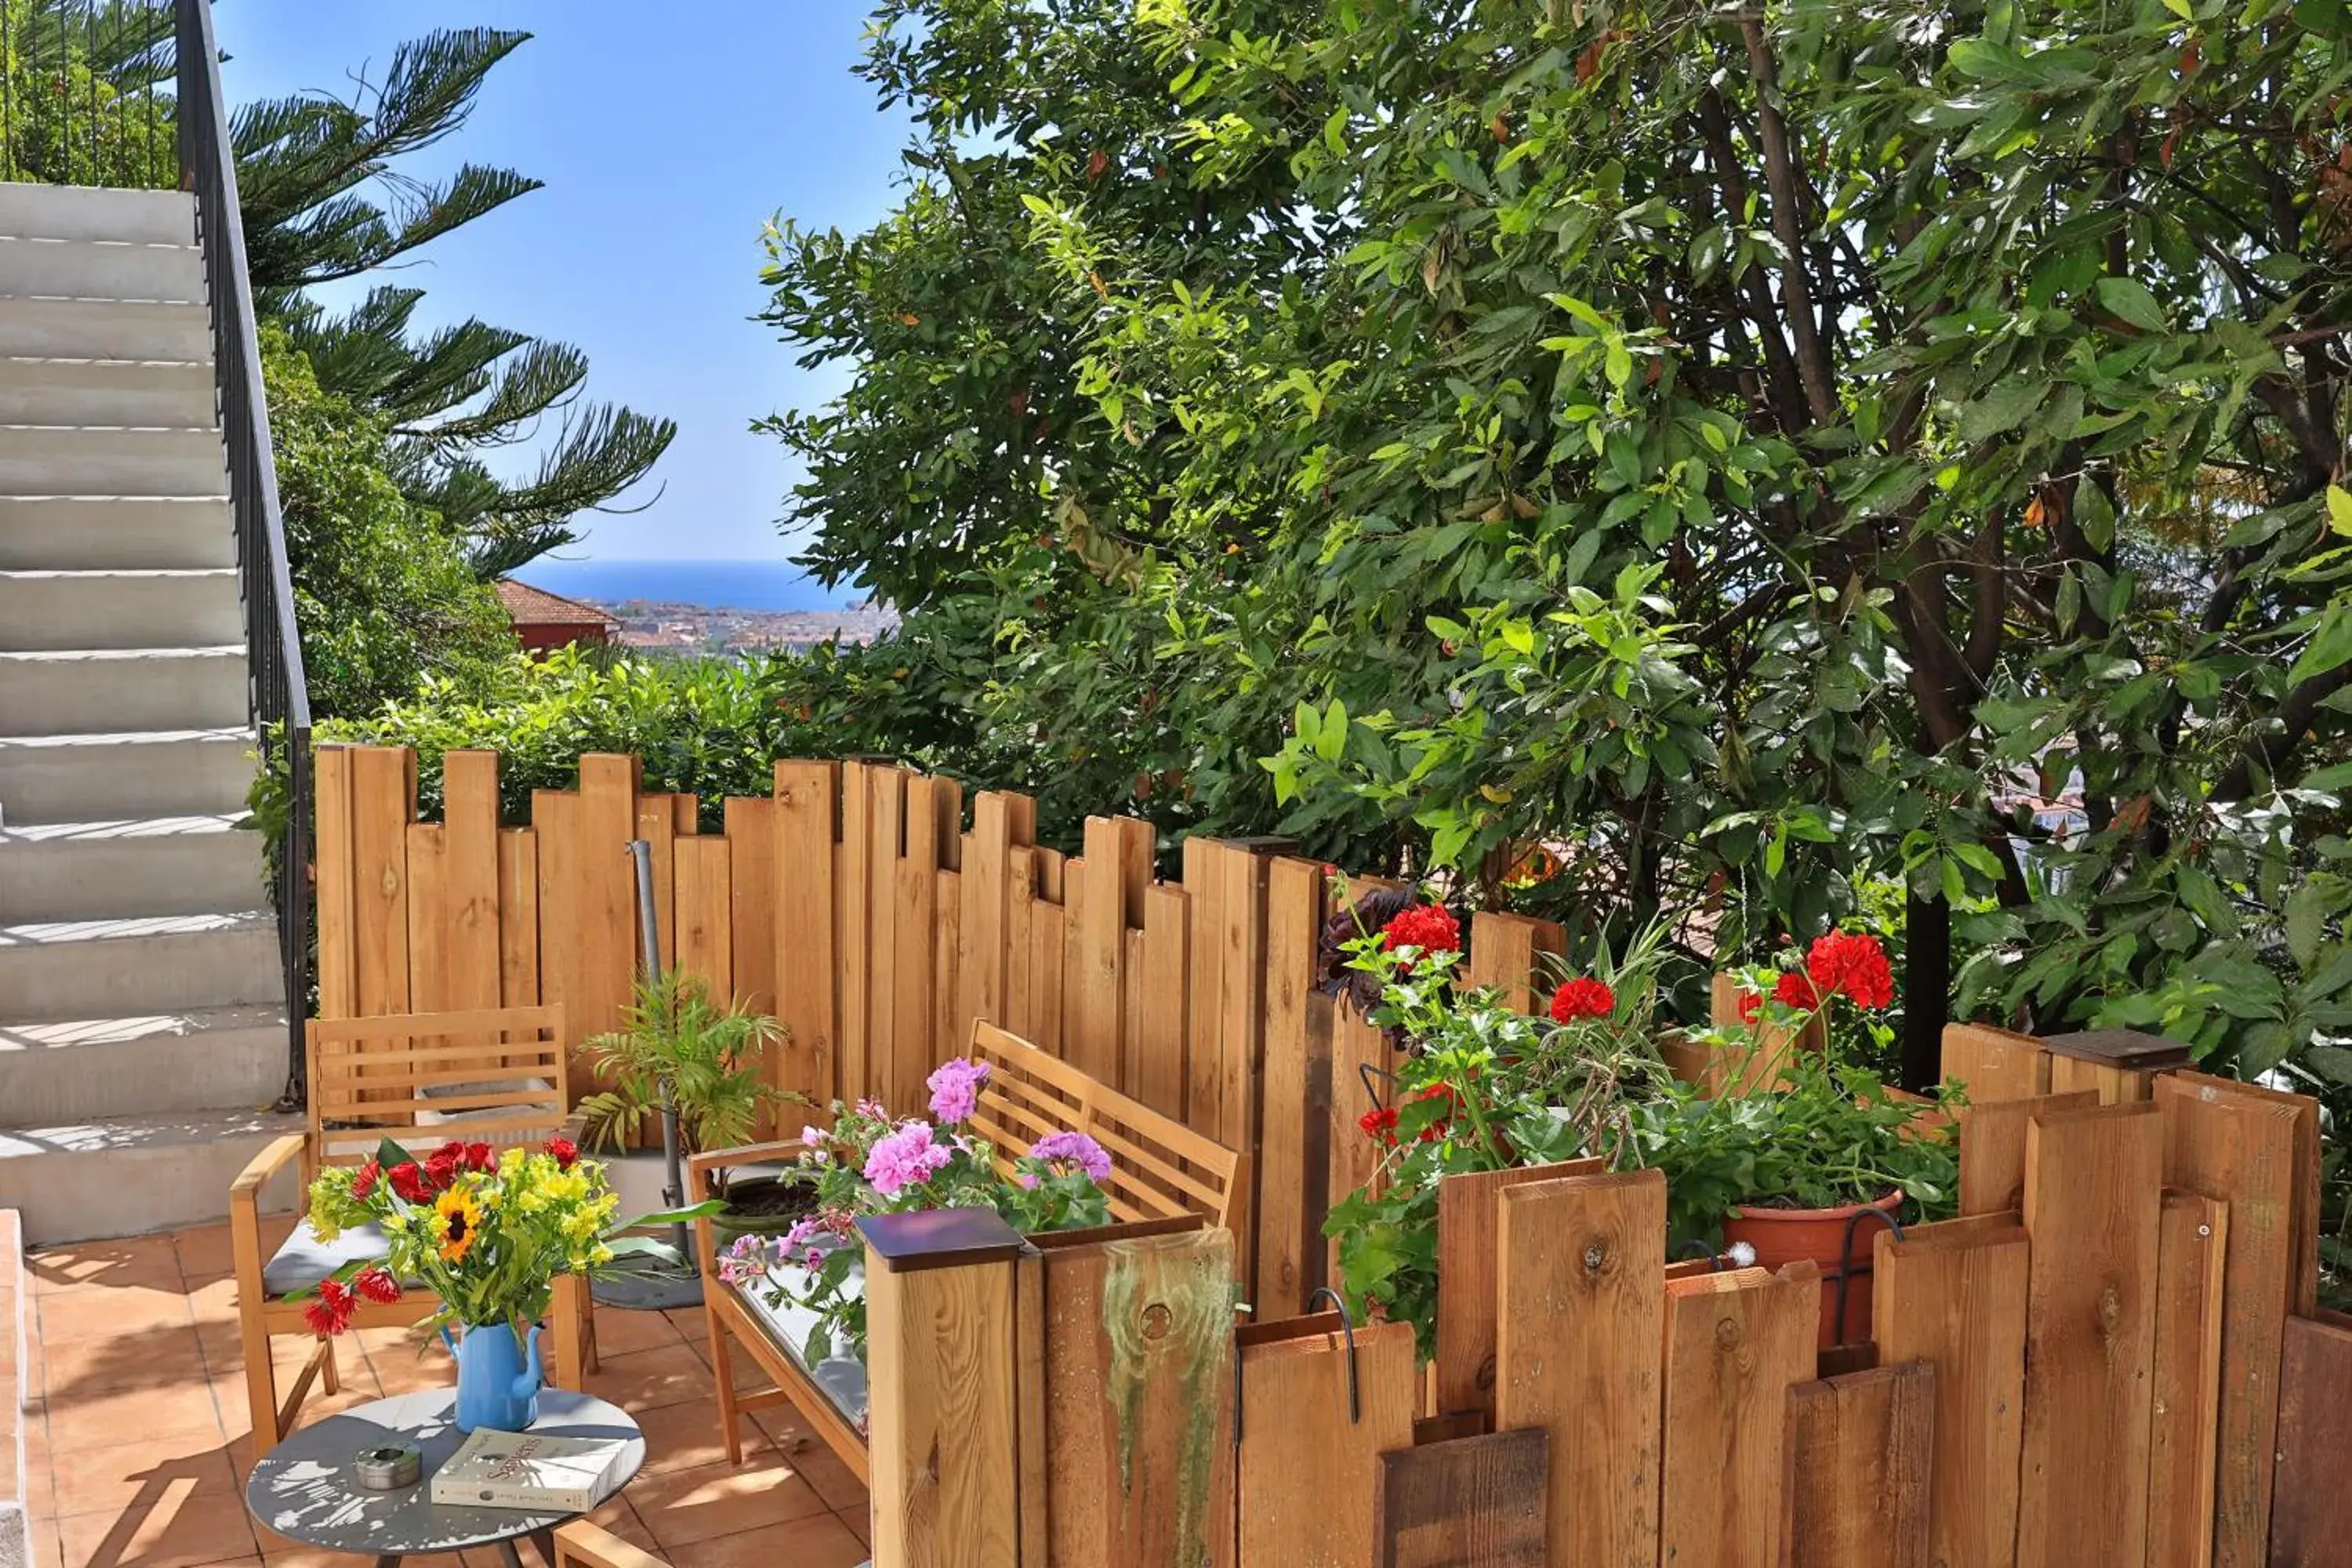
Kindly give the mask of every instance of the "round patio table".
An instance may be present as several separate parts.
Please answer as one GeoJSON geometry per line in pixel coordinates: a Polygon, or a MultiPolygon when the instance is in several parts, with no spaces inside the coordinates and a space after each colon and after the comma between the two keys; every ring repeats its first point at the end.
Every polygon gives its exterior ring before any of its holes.
{"type": "MultiPolygon", "coordinates": [[[[297,1429],[256,1465],[245,1491],[248,1509],[257,1522],[303,1545],[373,1557],[379,1568],[389,1568],[405,1556],[456,1552],[474,1547],[497,1546],[508,1568],[521,1568],[515,1542],[530,1536],[549,1568],[554,1568],[552,1530],[580,1514],[434,1504],[430,1479],[464,1440],[454,1423],[455,1390],[450,1389],[392,1397],[363,1405],[297,1429]],[[394,1491],[371,1491],[360,1486],[352,1468],[355,1456],[371,1447],[405,1442],[422,1450],[422,1477],[415,1485],[394,1491]]],[[[628,1415],[614,1405],[584,1394],[544,1388],[531,1432],[572,1437],[623,1437],[628,1442],[593,1503],[600,1505],[633,1479],[646,1456],[642,1432],[628,1415]]]]}

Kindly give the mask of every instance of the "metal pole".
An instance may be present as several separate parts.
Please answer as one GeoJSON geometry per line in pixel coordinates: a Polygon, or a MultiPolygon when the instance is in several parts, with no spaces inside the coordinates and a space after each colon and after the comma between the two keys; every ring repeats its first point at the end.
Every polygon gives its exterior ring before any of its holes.
{"type": "MultiPolygon", "coordinates": [[[[657,983],[662,977],[650,842],[637,838],[627,845],[635,868],[643,971],[647,979],[657,983]]],[[[665,1206],[674,1209],[684,1205],[684,1184],[678,1123],[669,1079],[665,1076],[659,1083],[661,1121],[665,1166],[665,1206]]],[[[687,1227],[681,1223],[672,1226],[671,1242],[682,1255],[690,1258],[687,1227]]]]}

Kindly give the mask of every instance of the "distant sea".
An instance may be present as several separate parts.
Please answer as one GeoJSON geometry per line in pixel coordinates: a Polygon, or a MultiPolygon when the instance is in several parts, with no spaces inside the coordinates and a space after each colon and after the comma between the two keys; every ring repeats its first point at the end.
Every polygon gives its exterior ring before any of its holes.
{"type": "Polygon", "coordinates": [[[827,610],[846,607],[854,595],[825,589],[791,563],[773,561],[560,561],[542,557],[514,574],[520,580],[563,596],[610,604],[638,600],[694,605],[709,608],[775,612],[827,610]]]}

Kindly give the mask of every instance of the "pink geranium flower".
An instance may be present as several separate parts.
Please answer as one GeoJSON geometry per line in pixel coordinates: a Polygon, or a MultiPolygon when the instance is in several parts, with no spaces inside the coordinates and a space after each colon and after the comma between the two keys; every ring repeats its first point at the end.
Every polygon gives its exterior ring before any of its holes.
{"type": "Polygon", "coordinates": [[[927,1087],[932,1091],[929,1106],[940,1123],[951,1125],[966,1121],[974,1112],[979,1090],[991,1076],[991,1065],[958,1058],[940,1065],[927,1079],[927,1087]]]}
{"type": "Polygon", "coordinates": [[[952,1149],[933,1142],[933,1130],[928,1122],[909,1120],[875,1143],[863,1168],[863,1176],[885,1197],[894,1196],[908,1187],[922,1184],[953,1160],[952,1149]]]}

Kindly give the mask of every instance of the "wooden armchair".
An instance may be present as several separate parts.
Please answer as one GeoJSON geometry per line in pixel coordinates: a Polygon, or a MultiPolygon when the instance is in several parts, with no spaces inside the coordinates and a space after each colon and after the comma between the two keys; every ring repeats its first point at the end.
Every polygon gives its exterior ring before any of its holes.
{"type": "MultiPolygon", "coordinates": [[[[1247,1187],[1248,1158],[1097,1082],[1087,1073],[994,1026],[976,1022],[968,1058],[992,1067],[970,1126],[996,1148],[1000,1168],[1009,1172],[1032,1143],[1051,1131],[1074,1131],[1092,1136],[1112,1158],[1113,1173],[1104,1184],[1114,1221],[1130,1223],[1199,1215],[1213,1226],[1233,1227],[1247,1187]]],[[[769,1307],[757,1286],[728,1286],[716,1274],[717,1244],[707,1216],[697,1223],[716,1400],[730,1461],[740,1464],[740,1415],[788,1402],[863,1482],[869,1475],[863,1435],[864,1380],[853,1363],[809,1367],[802,1353],[808,1325],[798,1313],[769,1307]],[[731,1376],[730,1339],[741,1348],[772,1384],[768,1389],[738,1395],[731,1376]]],[[[715,1172],[788,1160],[804,1152],[798,1140],[704,1153],[688,1163],[691,1202],[707,1201],[715,1172]]]]}
{"type": "MultiPolygon", "coordinates": [[[[314,1382],[331,1394],[340,1389],[334,1342],[310,1330],[299,1295],[345,1265],[383,1254],[383,1238],[370,1227],[322,1242],[303,1216],[284,1244],[265,1254],[259,1215],[262,1189],[291,1163],[306,1186],[324,1165],[362,1163],[388,1138],[424,1151],[454,1138],[499,1145],[534,1144],[563,1131],[571,1110],[562,1008],[550,1006],[310,1021],[308,1025],[309,1130],[279,1139],[256,1157],[231,1187],[230,1220],[246,1377],[257,1458],[290,1432],[314,1382]],[[281,1398],[270,1342],[283,1335],[316,1340],[316,1349],[281,1398]]],[[[580,1348],[586,1296],[582,1281],[566,1276],[556,1282],[550,1383],[581,1388],[580,1348]]],[[[435,1299],[405,1282],[398,1303],[359,1305],[355,1327],[407,1327],[432,1310],[435,1299]]]]}

